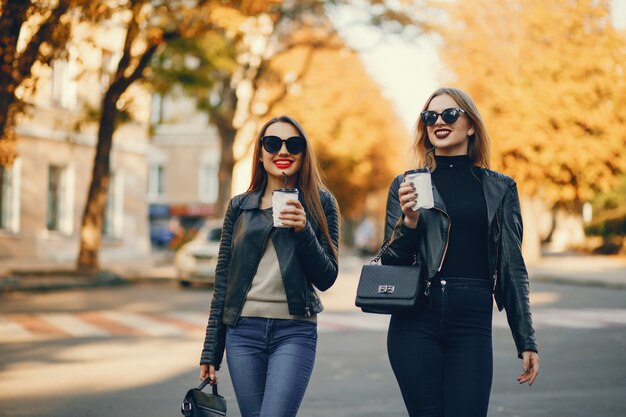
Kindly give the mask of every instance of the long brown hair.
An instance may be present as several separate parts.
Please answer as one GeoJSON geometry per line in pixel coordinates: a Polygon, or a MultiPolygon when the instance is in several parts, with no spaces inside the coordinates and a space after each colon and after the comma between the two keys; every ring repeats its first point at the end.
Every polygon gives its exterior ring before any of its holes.
{"type": "MultiPolygon", "coordinates": [[[[305,205],[308,213],[316,224],[320,226],[335,256],[338,257],[338,249],[332,241],[328,228],[328,225],[320,199],[320,190],[329,191],[321,176],[319,165],[311,148],[311,144],[302,127],[296,120],[289,116],[283,115],[271,119],[264,124],[259,131],[255,142],[251,181],[247,191],[250,192],[261,190],[267,183],[267,173],[264,168],[263,164],[259,159],[262,155],[260,142],[269,126],[275,123],[280,122],[287,123],[293,126],[306,141],[307,145],[303,152],[301,169],[298,173],[296,184],[302,191],[305,205]]],[[[338,204],[334,200],[338,215],[338,219],[340,219],[339,209],[338,204]]]]}
{"type": "MultiPolygon", "coordinates": [[[[474,128],[474,132],[469,138],[468,155],[474,166],[478,166],[484,168],[490,168],[490,139],[484,123],[476,105],[470,96],[465,92],[457,88],[445,87],[436,90],[427,100],[422,111],[426,111],[430,103],[435,97],[446,94],[452,97],[461,109],[463,109],[471,124],[474,128]]],[[[432,152],[428,154],[428,161],[426,153],[434,147],[429,140],[426,128],[419,116],[415,126],[415,140],[413,146],[414,155],[416,156],[418,166],[422,167],[426,166],[432,169],[436,168],[434,156],[432,152]]]]}

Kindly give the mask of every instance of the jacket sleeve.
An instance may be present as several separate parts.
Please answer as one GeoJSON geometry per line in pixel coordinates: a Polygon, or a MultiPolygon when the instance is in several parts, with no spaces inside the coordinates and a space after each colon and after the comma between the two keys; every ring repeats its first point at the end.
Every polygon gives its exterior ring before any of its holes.
{"type": "Polygon", "coordinates": [[[397,176],[391,184],[389,191],[386,208],[385,229],[384,237],[385,242],[392,241],[380,260],[383,264],[394,265],[410,265],[414,263],[415,258],[417,251],[417,240],[419,231],[420,223],[416,229],[412,229],[405,226],[403,222],[403,213],[399,201],[398,190],[402,180],[402,176],[397,176]]]}
{"type": "Polygon", "coordinates": [[[523,230],[521,212],[517,188],[514,181],[509,187],[504,197],[502,205],[502,236],[500,244],[500,282],[503,305],[506,311],[508,322],[515,342],[519,358],[524,351],[532,351],[537,352],[537,347],[530,308],[529,297],[529,280],[521,249],[523,230]]]}
{"type": "Polygon", "coordinates": [[[228,278],[231,253],[231,243],[234,224],[238,216],[233,213],[233,203],[231,199],[228,206],[223,224],[218,259],[215,276],[215,282],[210,310],[210,314],[206,330],[204,345],[201,356],[200,364],[213,364],[218,370],[222,361],[225,345],[226,326],[222,322],[224,307],[224,303],[228,278]]]}
{"type": "MultiPolygon", "coordinates": [[[[334,283],[338,274],[338,260],[330,244],[323,234],[318,238],[311,224],[308,220],[304,229],[298,232],[294,232],[294,237],[297,255],[302,264],[305,274],[312,284],[320,290],[324,291],[330,288],[334,283]]],[[[339,246],[339,220],[338,211],[335,199],[330,193],[324,192],[321,199],[332,243],[337,253],[339,246]]]]}

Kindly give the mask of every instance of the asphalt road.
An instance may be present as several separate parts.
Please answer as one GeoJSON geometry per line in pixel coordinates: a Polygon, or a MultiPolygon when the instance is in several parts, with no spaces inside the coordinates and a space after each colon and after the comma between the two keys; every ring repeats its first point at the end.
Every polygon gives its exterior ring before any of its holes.
{"type": "MultiPolygon", "coordinates": [[[[0,416],[97,417],[176,416],[185,391],[197,383],[197,366],[210,296],[207,290],[180,290],[172,284],[163,284],[68,291],[43,294],[13,294],[0,297],[0,416]]],[[[494,313],[495,374],[489,416],[613,417],[626,416],[626,364],[626,290],[595,287],[535,283],[532,300],[541,357],[541,374],[534,387],[520,386],[514,381],[521,368],[503,313],[494,313]]],[[[320,315],[318,355],[313,377],[299,415],[305,417],[329,416],[398,417],[406,415],[397,386],[386,359],[386,317],[359,313],[352,306],[352,284],[348,280],[323,296],[328,310],[320,315]]],[[[226,368],[220,375],[220,390],[229,402],[229,416],[239,416],[226,368]]]]}

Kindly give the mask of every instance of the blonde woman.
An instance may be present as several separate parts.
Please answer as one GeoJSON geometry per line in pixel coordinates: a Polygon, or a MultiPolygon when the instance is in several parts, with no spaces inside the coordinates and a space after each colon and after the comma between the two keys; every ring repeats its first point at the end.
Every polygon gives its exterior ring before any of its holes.
{"type": "Polygon", "coordinates": [[[511,178],[489,169],[489,137],[476,106],[468,94],[456,88],[440,88],[429,97],[417,122],[414,152],[420,166],[428,166],[432,172],[434,208],[413,210],[418,194],[413,184],[398,176],[391,185],[388,198],[385,237],[391,244],[381,259],[384,264],[410,264],[417,259],[425,273],[426,287],[420,307],[412,312],[392,315],[388,333],[388,355],[410,417],[486,417],[492,381],[492,308],[494,295],[499,310],[505,309],[519,357],[523,360],[522,372],[517,378],[517,382],[533,384],[539,372],[539,360],[530,310],[528,277],[521,251],[522,221],[516,184],[511,178]]]}

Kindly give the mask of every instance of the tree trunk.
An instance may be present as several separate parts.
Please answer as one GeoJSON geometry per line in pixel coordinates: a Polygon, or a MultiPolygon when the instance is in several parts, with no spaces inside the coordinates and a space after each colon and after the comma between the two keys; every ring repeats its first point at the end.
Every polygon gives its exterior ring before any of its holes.
{"type": "Polygon", "coordinates": [[[21,76],[15,70],[15,64],[17,57],[17,43],[22,25],[26,18],[26,14],[31,2],[21,1],[8,1],[3,5],[0,17],[0,37],[3,41],[0,56],[0,166],[11,166],[15,155],[13,129],[13,105],[17,100],[15,92],[21,80],[21,76]]]}
{"type": "Polygon", "coordinates": [[[221,149],[221,155],[218,173],[218,188],[217,213],[219,217],[223,217],[225,213],[226,208],[231,196],[232,182],[232,175],[235,163],[233,148],[236,130],[232,129],[225,129],[225,132],[216,124],[220,133],[221,149]]]}
{"type": "Polygon", "coordinates": [[[94,270],[99,268],[98,255],[101,241],[103,217],[110,179],[110,156],[117,112],[116,104],[121,94],[109,89],[105,95],[102,105],[102,110],[99,123],[98,139],[92,172],[92,176],[82,220],[80,235],[80,247],[77,262],[77,269],[83,269],[94,270]]]}
{"type": "Polygon", "coordinates": [[[210,120],[218,130],[221,146],[221,154],[218,172],[218,199],[216,204],[218,217],[223,217],[231,196],[233,170],[235,163],[233,147],[237,131],[233,124],[233,120],[237,103],[237,96],[229,78],[225,81],[221,92],[222,102],[216,107],[211,108],[209,111],[210,120]]]}

